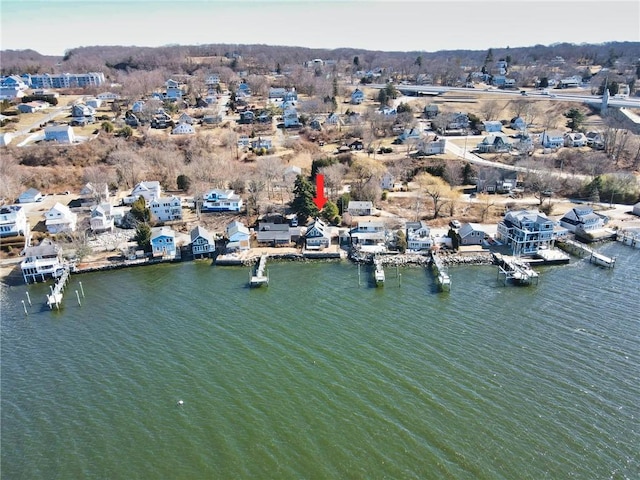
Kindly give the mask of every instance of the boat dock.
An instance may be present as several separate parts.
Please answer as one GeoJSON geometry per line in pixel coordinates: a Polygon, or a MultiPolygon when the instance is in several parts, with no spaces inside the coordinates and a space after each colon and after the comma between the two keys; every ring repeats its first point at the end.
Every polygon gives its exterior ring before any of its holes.
{"type": "Polygon", "coordinates": [[[618,231],[616,236],[616,240],[621,242],[622,244],[636,248],[640,248],[640,229],[633,230],[624,230],[618,231]]]}
{"type": "Polygon", "coordinates": [[[528,263],[514,257],[502,255],[496,252],[494,255],[498,263],[499,268],[498,273],[498,279],[502,279],[504,285],[506,285],[509,281],[515,284],[524,285],[538,284],[539,274],[532,269],[528,263]]]}
{"type": "Polygon", "coordinates": [[[375,257],[374,262],[374,278],[376,286],[381,286],[384,284],[385,280],[385,274],[382,263],[381,259],[375,257]]]}
{"type": "Polygon", "coordinates": [[[582,257],[588,254],[590,263],[591,263],[608,268],[613,268],[615,264],[616,258],[614,257],[609,257],[596,251],[585,244],[569,239],[558,242],[558,246],[564,249],[570,253],[582,257]]]}
{"type": "Polygon", "coordinates": [[[266,272],[267,255],[262,255],[259,260],[254,273],[250,275],[250,283],[249,281],[251,287],[258,287],[269,284],[269,278],[267,270],[266,272]]]}
{"type": "Polygon", "coordinates": [[[451,288],[451,280],[449,276],[447,268],[444,264],[441,258],[434,252],[432,254],[432,265],[435,271],[438,284],[440,290],[442,291],[449,292],[451,288]]]}
{"type": "Polygon", "coordinates": [[[70,270],[68,266],[64,266],[62,273],[57,279],[55,285],[51,287],[51,293],[47,295],[47,304],[51,310],[54,304],[58,310],[62,301],[64,292],[64,288],[69,278],[70,274],[70,270]]]}

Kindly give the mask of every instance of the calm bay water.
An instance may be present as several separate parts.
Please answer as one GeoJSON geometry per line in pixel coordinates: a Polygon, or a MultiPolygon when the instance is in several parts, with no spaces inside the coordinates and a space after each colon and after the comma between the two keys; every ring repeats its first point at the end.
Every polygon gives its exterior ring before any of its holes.
{"type": "Polygon", "coordinates": [[[137,478],[206,479],[444,478],[467,479],[640,479],[640,251],[611,243],[600,250],[619,256],[615,269],[606,270],[577,259],[567,266],[542,268],[538,287],[504,287],[496,281],[496,267],[457,267],[450,270],[453,286],[450,294],[436,293],[432,274],[423,268],[403,268],[399,287],[393,269],[387,269],[387,285],[377,289],[367,285],[371,273],[364,268],[360,287],[357,268],[349,263],[269,263],[271,285],[262,289],[247,289],[248,268],[218,267],[203,262],[163,265],[71,277],[62,310],[52,312],[43,304],[48,285],[2,287],[1,333],[1,474],[5,479],[137,478]],[[34,304],[26,318],[21,306],[27,289],[34,304]],[[74,294],[80,280],[86,295],[79,307],[74,294]]]}

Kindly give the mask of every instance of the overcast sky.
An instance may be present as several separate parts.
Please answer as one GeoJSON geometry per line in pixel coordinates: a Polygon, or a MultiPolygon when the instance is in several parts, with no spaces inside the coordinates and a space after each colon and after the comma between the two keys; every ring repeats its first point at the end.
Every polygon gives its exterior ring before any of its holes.
{"type": "Polygon", "coordinates": [[[500,0],[418,0],[396,1],[358,0],[238,0],[230,1],[184,0],[0,0],[1,49],[33,49],[43,54],[61,55],[69,48],[94,45],[131,45],[144,46],[208,44],[212,43],[284,45],[323,48],[349,47],[390,51],[430,51],[461,49],[483,50],[493,48],[545,45],[561,42],[582,43],[599,43],[611,41],[640,41],[640,1],[566,0],[542,1],[500,0]]]}

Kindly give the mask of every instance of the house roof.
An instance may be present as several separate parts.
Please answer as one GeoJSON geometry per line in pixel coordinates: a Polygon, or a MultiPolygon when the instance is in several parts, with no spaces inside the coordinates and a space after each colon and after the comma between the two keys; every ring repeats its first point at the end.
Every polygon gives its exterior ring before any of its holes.
{"type": "Polygon", "coordinates": [[[45,239],[38,245],[25,248],[25,257],[36,256],[46,256],[57,255],[61,250],[60,246],[54,243],[50,239],[45,239]]]}
{"type": "Polygon", "coordinates": [[[168,237],[175,238],[175,231],[169,227],[164,226],[162,227],[157,227],[152,229],[152,234],[150,240],[152,241],[158,238],[163,237],[168,237]]]}
{"type": "Polygon", "coordinates": [[[464,223],[459,230],[459,235],[463,238],[467,236],[473,232],[484,232],[484,231],[483,227],[479,224],[475,223],[468,222],[470,223],[464,223]]]}
{"type": "Polygon", "coordinates": [[[213,234],[205,229],[205,228],[201,226],[197,226],[191,230],[190,234],[191,242],[193,243],[197,238],[201,237],[206,239],[209,243],[213,243],[213,234]]]}

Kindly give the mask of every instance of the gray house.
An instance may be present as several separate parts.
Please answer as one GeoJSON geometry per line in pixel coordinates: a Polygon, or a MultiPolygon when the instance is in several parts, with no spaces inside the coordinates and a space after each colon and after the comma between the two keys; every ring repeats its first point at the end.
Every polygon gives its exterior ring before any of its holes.
{"type": "Polygon", "coordinates": [[[60,125],[58,126],[50,126],[45,128],[45,141],[53,141],[53,142],[69,144],[75,142],[75,135],[72,127],[68,125],[60,125]]]}

